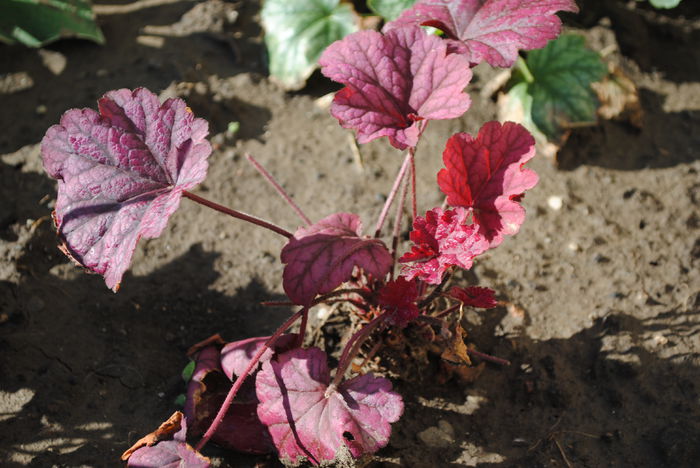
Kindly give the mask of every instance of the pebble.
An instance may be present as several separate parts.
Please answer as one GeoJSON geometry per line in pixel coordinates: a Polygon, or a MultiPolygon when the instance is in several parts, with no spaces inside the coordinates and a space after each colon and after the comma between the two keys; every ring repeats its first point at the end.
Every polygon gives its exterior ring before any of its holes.
{"type": "Polygon", "coordinates": [[[550,208],[555,211],[559,211],[562,207],[563,205],[563,201],[562,197],[558,196],[551,196],[547,198],[547,203],[550,208]]]}

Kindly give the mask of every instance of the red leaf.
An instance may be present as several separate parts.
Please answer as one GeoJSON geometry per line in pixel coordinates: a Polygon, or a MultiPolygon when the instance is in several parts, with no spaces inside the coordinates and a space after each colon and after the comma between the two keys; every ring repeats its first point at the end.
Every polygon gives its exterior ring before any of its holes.
{"type": "Polygon", "coordinates": [[[403,263],[411,263],[403,266],[401,274],[410,280],[417,277],[421,280],[431,284],[440,284],[444,273],[448,267],[455,265],[467,269],[471,268],[473,260],[476,256],[486,251],[489,247],[489,242],[478,232],[478,226],[465,224],[469,213],[463,207],[444,211],[440,208],[435,208],[426,213],[425,218],[417,217],[413,225],[413,230],[410,235],[411,239],[414,243],[412,250],[401,257],[399,261],[403,263]]]}
{"type": "Polygon", "coordinates": [[[401,149],[416,146],[421,129],[418,122],[422,120],[447,119],[458,117],[468,109],[471,102],[468,95],[463,92],[472,75],[467,62],[462,56],[447,55],[447,46],[440,38],[427,34],[418,27],[408,27],[390,31],[385,36],[375,31],[360,31],[332,44],[324,52],[319,61],[323,74],[333,80],[347,85],[335,97],[331,110],[332,115],[338,119],[343,127],[357,130],[358,142],[364,143],[386,135],[394,147],[401,149]]]}
{"type": "Polygon", "coordinates": [[[182,99],[170,99],[161,104],[153,93],[143,88],[132,91],[124,89],[108,92],[99,102],[100,114],[91,109],[71,109],[62,116],[60,124],[50,127],[42,141],[44,167],[51,177],[58,179],[58,195],[54,216],[63,250],[79,264],[92,271],[103,275],[108,287],[117,290],[123,274],[128,267],[139,237],[156,238],[162,233],[169,217],[178,207],[182,192],[204,180],[211,147],[205,139],[208,132],[206,120],[195,118],[182,99]]]}
{"type": "Polygon", "coordinates": [[[392,386],[388,380],[367,374],[342,383],[337,389],[329,385],[330,379],[325,353],[317,348],[291,350],[264,364],[256,379],[256,389],[259,400],[258,415],[269,429],[282,461],[286,464],[299,464],[306,458],[315,464],[333,461],[345,446],[353,457],[374,452],[388,443],[391,430],[390,424],[397,421],[403,412],[403,404],[401,396],[391,391],[392,386]]]}
{"type": "Polygon", "coordinates": [[[469,287],[465,288],[453,287],[449,292],[449,296],[450,296],[460,301],[465,305],[480,308],[485,308],[487,309],[496,307],[497,303],[494,290],[484,287],[469,287]]]}
{"type": "Polygon", "coordinates": [[[561,29],[561,20],[554,14],[558,11],[578,12],[578,8],[573,0],[418,0],[413,7],[403,12],[400,17],[386,25],[384,30],[388,31],[413,25],[433,26],[443,31],[448,39],[451,49],[465,56],[473,66],[483,61],[498,67],[510,67],[515,63],[519,50],[530,50],[544,47],[549,40],[558,36],[561,29]]]}
{"type": "Polygon", "coordinates": [[[454,134],[448,141],[443,154],[443,160],[446,167],[438,172],[438,184],[447,197],[448,204],[473,209],[474,221],[479,227],[480,233],[490,241],[492,247],[501,243],[504,235],[516,234],[525,217],[525,211],[518,202],[524,191],[535,186],[538,180],[537,174],[521,166],[535,155],[535,140],[525,128],[512,122],[507,122],[502,125],[497,122],[488,122],[480,130],[476,139],[465,133],[454,134]]]}
{"type": "Polygon", "coordinates": [[[329,216],[309,227],[299,229],[281,251],[281,261],[286,264],[283,275],[284,290],[292,301],[300,305],[309,306],[317,294],[328,293],[350,278],[356,266],[377,278],[383,278],[392,266],[392,257],[381,240],[360,237],[361,223],[357,215],[346,213],[338,213],[329,216]]]}
{"type": "Polygon", "coordinates": [[[418,296],[418,288],[415,281],[408,281],[402,277],[398,277],[396,280],[388,282],[379,292],[378,303],[390,315],[389,322],[395,326],[404,327],[418,316],[420,311],[416,303],[418,296]]]}
{"type": "MultiPolygon", "coordinates": [[[[270,337],[267,336],[250,338],[226,344],[221,351],[221,367],[228,378],[233,381],[238,376],[244,372],[252,358],[270,337]]],[[[297,338],[297,334],[283,334],[275,342],[272,349],[267,349],[262,355],[259,362],[263,363],[272,358],[274,354],[289,350],[295,343],[297,338]]]]}

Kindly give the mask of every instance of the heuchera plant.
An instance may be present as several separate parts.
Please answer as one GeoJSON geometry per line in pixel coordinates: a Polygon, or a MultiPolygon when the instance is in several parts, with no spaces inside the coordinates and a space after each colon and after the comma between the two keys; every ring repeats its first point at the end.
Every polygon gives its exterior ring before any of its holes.
{"type": "Polygon", "coordinates": [[[371,235],[364,234],[357,214],[340,212],[313,223],[251,156],[247,158],[298,213],[304,225],[294,232],[204,199],[188,191],[204,179],[211,147],[207,140],[207,122],[195,117],[180,98],[161,102],[147,89],[109,91],[98,103],[99,111],[71,109],[46,134],[42,143],[44,167],[59,183],[54,218],[63,251],[84,268],[103,275],[107,286],[116,292],[140,237],[158,237],[183,197],[282,235],[286,242],[281,251],[284,292],[299,309],[273,335],[228,343],[216,336],[192,348],[190,355],[198,362],[188,386],[184,418],[180,413],[123,455],[130,466],[207,466],[208,461],[198,453],[209,440],[226,447],[258,454],[276,450],[282,460],[293,465],[307,460],[316,465],[327,464],[338,458],[372,453],[388,443],[392,425],[403,414],[403,401],[387,379],[363,371],[352,362],[362,352],[367,362],[385,336],[414,326],[427,341],[439,342],[446,349],[441,355],[455,373],[468,379],[471,374],[458,366],[470,364],[468,354],[489,358],[465,346],[461,326],[447,323],[448,315],[464,306],[490,309],[496,305],[495,292],[481,287],[443,289],[454,268],[470,269],[476,258],[518,231],[526,216],[519,199],[538,182],[536,174],[522,166],[534,156],[534,139],[520,124],[488,122],[476,134],[458,133],[447,141],[437,183],[446,196],[446,204],[417,215],[415,149],[430,120],[457,118],[471,106],[465,89],[472,76],[470,68],[483,61],[502,67],[512,66],[518,50],[540,47],[560,33],[559,10],[576,11],[572,0],[421,0],[380,31],[360,31],[332,44],[321,57],[322,74],[346,86],[335,97],[331,110],[342,126],[354,129],[361,144],[385,135],[396,149],[408,150],[371,235]],[[324,350],[303,346],[309,309],[319,303],[338,303],[362,325],[348,340],[332,373],[324,350]],[[410,192],[412,226],[410,250],[397,255],[403,208],[410,192]],[[397,199],[391,248],[382,240],[382,230],[391,207],[397,199]],[[444,38],[424,33],[425,25],[442,29],[444,38]],[[299,320],[299,333],[284,333],[299,320]],[[185,441],[200,436],[194,450],[185,441]],[[375,342],[371,352],[362,351],[367,341],[375,342]]]}

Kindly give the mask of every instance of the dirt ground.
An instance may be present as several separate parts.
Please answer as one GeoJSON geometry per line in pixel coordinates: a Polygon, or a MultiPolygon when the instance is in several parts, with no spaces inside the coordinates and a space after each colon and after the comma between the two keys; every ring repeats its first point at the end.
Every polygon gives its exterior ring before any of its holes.
{"type": "MultiPolygon", "coordinates": [[[[117,466],[120,453],[170,415],[184,387],[180,377],[187,347],[217,332],[229,340],[271,333],[288,315],[290,310],[262,308],[258,301],[281,299],[280,236],[233,221],[184,199],[161,238],[141,242],[118,295],[110,292],[98,276],[83,274],[57,250],[50,214],[56,186],[42,171],[38,145],[45,131],[70,107],[95,107],[96,99],[112,88],[145,86],[164,95],[184,97],[197,115],[209,119],[214,146],[208,178],[195,193],[295,230],[299,220],[243,159],[249,151],[274,174],[313,220],[337,211],[357,211],[368,227],[376,217],[403,157],[382,140],[361,147],[362,168],[353,156],[349,136],[316,100],[336,88],[316,74],[303,92],[287,94],[268,79],[257,1],[244,1],[228,11],[213,2],[177,23],[196,3],[184,2],[98,18],[108,42],[104,47],[81,41],[63,41],[39,51],[0,45],[0,377],[0,466],[117,466]],[[236,137],[225,134],[228,122],[241,122],[236,137]]],[[[410,381],[394,380],[407,405],[387,447],[378,453],[371,466],[698,467],[700,435],[700,3],[687,0],[677,10],[658,12],[639,2],[587,1],[578,17],[567,16],[567,24],[584,32],[593,48],[606,50],[639,87],[644,117],[642,129],[615,120],[575,131],[560,152],[558,165],[540,156],[530,163],[542,180],[524,199],[528,216],[519,234],[477,260],[472,271],[458,281],[490,286],[510,306],[466,315],[468,337],[480,350],[511,360],[511,367],[489,365],[474,385],[436,384],[431,369],[419,369],[410,381]]],[[[479,94],[495,73],[480,66],[469,89],[474,105],[460,120],[431,123],[417,153],[420,211],[443,202],[435,180],[445,139],[458,130],[475,133],[483,122],[496,118],[495,101],[479,94]]],[[[211,446],[206,452],[220,466],[277,466],[273,458],[229,454],[211,446]]]]}

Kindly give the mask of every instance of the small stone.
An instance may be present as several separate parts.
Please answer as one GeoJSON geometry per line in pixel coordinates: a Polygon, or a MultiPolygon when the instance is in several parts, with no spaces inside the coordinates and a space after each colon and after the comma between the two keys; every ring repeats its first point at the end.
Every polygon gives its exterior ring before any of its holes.
{"type": "Polygon", "coordinates": [[[39,49],[38,52],[41,58],[43,65],[48,68],[51,73],[55,75],[59,75],[65,70],[67,63],[67,58],[62,53],[45,49],[39,49]]]}
{"type": "Polygon", "coordinates": [[[547,203],[550,208],[555,211],[559,211],[562,207],[563,206],[563,202],[562,197],[558,196],[551,196],[547,198],[547,203]]]}
{"type": "Polygon", "coordinates": [[[452,446],[455,444],[454,431],[453,427],[446,421],[440,420],[437,427],[436,426],[432,426],[423,431],[418,434],[418,438],[427,446],[435,448],[444,448],[452,446]]]}
{"type": "Polygon", "coordinates": [[[47,112],[47,106],[42,104],[41,104],[36,107],[35,112],[38,115],[45,115],[47,112]]]}

